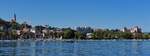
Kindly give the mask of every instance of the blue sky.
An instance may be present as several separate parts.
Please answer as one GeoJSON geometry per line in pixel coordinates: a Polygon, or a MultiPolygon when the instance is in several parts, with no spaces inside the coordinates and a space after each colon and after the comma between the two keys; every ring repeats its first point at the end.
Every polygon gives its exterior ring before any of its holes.
{"type": "Polygon", "coordinates": [[[61,27],[67,27],[86,26],[90,26],[96,28],[109,28],[113,29],[118,28],[123,28],[124,26],[129,27],[135,26],[139,26],[144,30],[142,31],[150,32],[150,0],[1,0],[0,3],[0,17],[6,20],[10,20],[15,12],[17,15],[17,21],[20,22],[27,21],[27,23],[34,25],[43,25],[48,24],[52,26],[61,27]]]}

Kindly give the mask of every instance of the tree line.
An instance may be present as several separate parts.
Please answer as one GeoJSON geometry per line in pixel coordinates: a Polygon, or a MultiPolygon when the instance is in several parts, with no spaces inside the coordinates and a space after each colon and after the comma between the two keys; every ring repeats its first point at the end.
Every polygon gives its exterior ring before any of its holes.
{"type": "Polygon", "coordinates": [[[106,29],[106,30],[101,29],[95,30],[90,27],[85,27],[87,28],[81,27],[77,27],[76,29],[66,28],[61,28],[49,26],[48,25],[42,26],[43,25],[34,26],[34,27],[30,25],[25,22],[21,24],[17,22],[8,22],[1,19],[0,20],[0,39],[17,39],[21,38],[26,39],[32,39],[41,38],[46,39],[50,38],[54,39],[62,37],[62,39],[91,39],[96,40],[94,39],[98,40],[97,39],[99,40],[104,39],[150,39],[150,33],[144,34],[146,33],[138,33],[124,32],[120,31],[116,29],[117,30],[110,30],[106,29]],[[91,38],[86,38],[88,37],[87,34],[87,33],[91,33],[91,38]],[[35,29],[35,33],[29,31],[34,28],[35,29]],[[20,34],[18,36],[17,31],[18,30],[20,30],[20,34]],[[6,27],[3,29],[1,29],[2,26],[6,27]],[[46,28],[46,32],[43,32],[43,30],[45,30],[46,28]],[[43,35],[44,33],[44,37],[40,35],[43,35]],[[26,30],[26,31],[24,30],[25,28],[26,30]]]}

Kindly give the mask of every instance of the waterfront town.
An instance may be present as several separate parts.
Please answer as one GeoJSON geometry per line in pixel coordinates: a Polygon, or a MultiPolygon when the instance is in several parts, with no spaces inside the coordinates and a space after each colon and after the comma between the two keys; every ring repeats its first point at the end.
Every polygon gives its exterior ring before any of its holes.
{"type": "Polygon", "coordinates": [[[54,27],[47,25],[41,26],[43,25],[38,25],[33,27],[32,25],[27,24],[27,22],[19,23],[17,22],[17,18],[15,13],[13,17],[10,21],[3,20],[5,19],[0,18],[0,40],[10,40],[27,39],[52,39],[56,40],[67,39],[74,39],[81,40],[92,39],[96,40],[99,39],[97,40],[104,39],[149,39],[150,37],[150,33],[143,33],[141,28],[137,26],[134,26],[130,28],[124,27],[121,29],[96,29],[89,27],[77,27],[76,29],[72,29],[68,27],[69,28],[62,28],[54,27]]]}

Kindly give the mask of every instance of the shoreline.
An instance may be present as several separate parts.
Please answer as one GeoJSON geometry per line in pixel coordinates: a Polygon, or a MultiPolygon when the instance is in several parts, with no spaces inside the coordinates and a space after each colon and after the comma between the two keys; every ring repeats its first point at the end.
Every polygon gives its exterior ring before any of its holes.
{"type": "Polygon", "coordinates": [[[20,40],[0,40],[0,42],[3,41],[9,42],[10,41],[146,41],[150,40],[150,39],[107,39],[95,40],[80,40],[68,39],[57,40],[49,39],[51,40],[47,39],[22,39],[20,40]]]}

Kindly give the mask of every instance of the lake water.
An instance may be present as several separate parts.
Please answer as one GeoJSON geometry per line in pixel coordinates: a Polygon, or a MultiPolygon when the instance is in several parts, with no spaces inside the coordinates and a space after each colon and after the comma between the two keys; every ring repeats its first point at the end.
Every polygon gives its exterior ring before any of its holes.
{"type": "Polygon", "coordinates": [[[150,56],[150,41],[146,40],[142,41],[134,40],[135,41],[131,40],[119,40],[117,41],[111,40],[101,41],[103,40],[88,41],[90,40],[84,41],[36,41],[32,40],[20,41],[2,41],[1,39],[0,44],[0,56],[150,56]]]}

